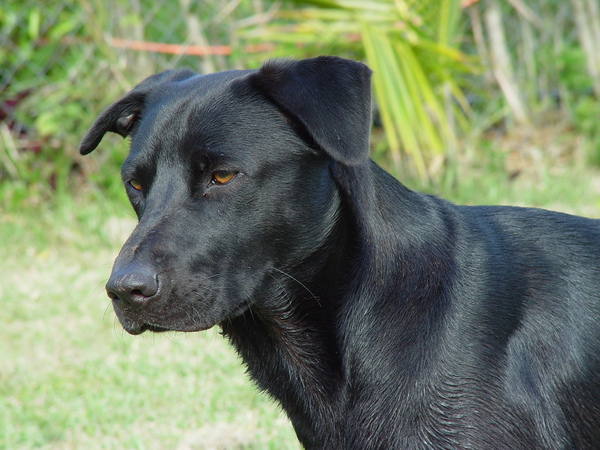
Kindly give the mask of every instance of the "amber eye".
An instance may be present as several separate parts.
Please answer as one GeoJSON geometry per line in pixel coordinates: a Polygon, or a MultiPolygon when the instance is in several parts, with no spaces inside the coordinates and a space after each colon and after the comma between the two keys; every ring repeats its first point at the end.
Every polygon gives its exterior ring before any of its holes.
{"type": "Polygon", "coordinates": [[[220,170],[218,171],[213,172],[212,176],[212,180],[211,180],[213,184],[221,185],[225,184],[229,182],[235,177],[236,173],[231,171],[220,170]]]}
{"type": "Polygon", "coordinates": [[[135,179],[131,179],[129,182],[130,186],[134,189],[140,191],[142,190],[142,186],[140,182],[139,181],[135,179]]]}

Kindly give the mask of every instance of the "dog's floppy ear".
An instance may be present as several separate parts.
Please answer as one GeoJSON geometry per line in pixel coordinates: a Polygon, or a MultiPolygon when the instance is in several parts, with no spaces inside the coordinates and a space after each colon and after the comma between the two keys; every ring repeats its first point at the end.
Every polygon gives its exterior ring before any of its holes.
{"type": "Polygon", "coordinates": [[[147,78],[139,84],[127,94],[119,100],[111,105],[102,112],[91,126],[82,140],[80,145],[79,150],[82,155],[88,154],[96,148],[102,139],[106,132],[113,132],[125,137],[129,135],[134,123],[135,123],[144,107],[147,96],[159,86],[168,81],[179,81],[190,77],[194,75],[193,71],[185,70],[174,71],[170,70],[153,75],[147,78]]]}
{"type": "Polygon", "coordinates": [[[370,81],[371,71],[365,64],[336,57],[317,57],[319,58],[296,61],[272,61],[267,63],[249,78],[254,87],[264,93],[266,97],[280,107],[284,113],[302,124],[314,142],[335,160],[347,165],[356,165],[368,160],[371,119],[371,90],[370,81]]]}

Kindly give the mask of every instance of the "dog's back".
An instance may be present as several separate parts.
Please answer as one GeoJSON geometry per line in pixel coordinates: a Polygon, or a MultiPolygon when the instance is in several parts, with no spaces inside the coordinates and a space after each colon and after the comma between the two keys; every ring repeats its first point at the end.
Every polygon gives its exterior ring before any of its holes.
{"type": "Polygon", "coordinates": [[[350,302],[345,340],[348,371],[353,398],[348,448],[595,448],[600,442],[600,221],[532,208],[484,206],[469,207],[457,206],[434,197],[412,192],[386,177],[375,165],[370,172],[353,175],[370,178],[373,188],[362,199],[355,196],[354,208],[364,240],[370,243],[355,283],[357,300],[350,302]]]}

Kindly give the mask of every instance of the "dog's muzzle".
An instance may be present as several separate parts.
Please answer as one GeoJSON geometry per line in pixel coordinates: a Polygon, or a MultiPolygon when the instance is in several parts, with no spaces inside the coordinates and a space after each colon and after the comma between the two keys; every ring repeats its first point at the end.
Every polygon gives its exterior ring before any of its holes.
{"type": "Polygon", "coordinates": [[[132,310],[137,311],[146,308],[150,303],[158,298],[159,294],[159,283],[158,274],[154,271],[147,267],[142,265],[128,265],[113,271],[106,285],[107,294],[111,300],[125,310],[132,310]]]}

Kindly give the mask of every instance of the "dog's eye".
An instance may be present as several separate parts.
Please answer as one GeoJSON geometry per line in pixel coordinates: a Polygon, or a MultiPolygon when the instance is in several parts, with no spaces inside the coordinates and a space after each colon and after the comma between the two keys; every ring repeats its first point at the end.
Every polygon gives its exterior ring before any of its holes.
{"type": "Polygon", "coordinates": [[[213,172],[211,182],[213,184],[219,185],[223,185],[228,183],[235,177],[236,173],[237,172],[222,170],[217,171],[213,172]]]}
{"type": "Polygon", "coordinates": [[[128,183],[134,189],[138,191],[140,191],[142,190],[142,186],[140,182],[139,181],[135,179],[131,179],[128,183]]]}

